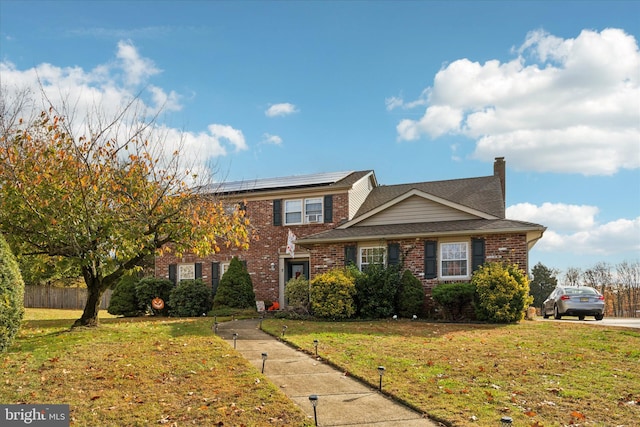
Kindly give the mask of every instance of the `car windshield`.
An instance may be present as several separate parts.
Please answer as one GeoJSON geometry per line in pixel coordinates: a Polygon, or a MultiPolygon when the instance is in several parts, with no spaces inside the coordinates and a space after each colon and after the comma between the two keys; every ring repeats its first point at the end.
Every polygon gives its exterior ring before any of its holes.
{"type": "Polygon", "coordinates": [[[595,289],[588,287],[580,287],[578,288],[570,288],[566,289],[566,294],[571,295],[597,295],[597,291],[595,289]]]}

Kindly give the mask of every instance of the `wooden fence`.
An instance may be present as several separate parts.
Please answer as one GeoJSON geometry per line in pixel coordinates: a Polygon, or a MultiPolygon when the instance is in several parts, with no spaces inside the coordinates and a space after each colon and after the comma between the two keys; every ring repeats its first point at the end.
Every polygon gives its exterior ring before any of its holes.
{"type": "MultiPolygon", "coordinates": [[[[84,309],[87,298],[87,288],[63,288],[47,286],[31,286],[25,285],[24,306],[28,308],[44,308],[67,309],[84,309]]],[[[107,309],[113,291],[109,288],[102,296],[100,307],[102,309],[107,309]]]]}

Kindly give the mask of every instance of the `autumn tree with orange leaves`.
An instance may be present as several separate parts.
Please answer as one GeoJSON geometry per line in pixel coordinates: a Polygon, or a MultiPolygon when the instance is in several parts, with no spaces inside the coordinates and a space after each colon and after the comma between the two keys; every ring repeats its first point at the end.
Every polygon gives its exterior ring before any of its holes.
{"type": "Polygon", "coordinates": [[[118,281],[124,273],[139,266],[143,259],[168,248],[179,253],[188,251],[200,255],[215,253],[222,245],[248,248],[250,235],[248,221],[240,209],[230,211],[212,196],[198,193],[199,186],[193,185],[194,174],[183,167],[179,150],[164,156],[159,149],[163,142],[154,123],[135,120],[124,123],[125,111],[134,107],[131,103],[113,121],[98,120],[97,125],[84,127],[86,135],[76,137],[68,118],[51,108],[33,119],[7,121],[4,115],[0,137],[0,229],[13,248],[18,248],[22,255],[44,255],[73,262],[80,268],[89,293],[83,313],[73,326],[97,326],[100,300],[104,292],[118,281]]]}

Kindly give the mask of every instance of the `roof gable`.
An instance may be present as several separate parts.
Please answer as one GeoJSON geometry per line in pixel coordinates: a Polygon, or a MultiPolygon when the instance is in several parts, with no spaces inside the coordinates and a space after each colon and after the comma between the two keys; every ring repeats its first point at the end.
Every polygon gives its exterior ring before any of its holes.
{"type": "Polygon", "coordinates": [[[438,181],[375,187],[357,213],[352,224],[387,209],[394,204],[398,203],[413,195],[419,195],[424,198],[461,211],[483,218],[505,218],[505,204],[499,177],[495,176],[438,181]]]}

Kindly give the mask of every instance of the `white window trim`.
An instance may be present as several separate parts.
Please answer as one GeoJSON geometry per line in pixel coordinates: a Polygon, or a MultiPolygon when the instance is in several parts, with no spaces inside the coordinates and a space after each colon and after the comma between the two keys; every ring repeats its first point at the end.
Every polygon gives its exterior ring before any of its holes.
{"type": "MultiPolygon", "coordinates": [[[[387,250],[386,246],[376,245],[372,245],[368,246],[362,246],[358,247],[358,267],[361,272],[363,268],[363,261],[362,263],[363,255],[363,251],[369,249],[382,249],[383,253],[383,256],[382,265],[386,265],[387,259],[387,250]]],[[[365,264],[367,265],[367,266],[372,264],[369,263],[365,264]]]]}
{"type": "Polygon", "coordinates": [[[471,275],[470,274],[470,241],[445,241],[439,243],[438,248],[438,275],[440,279],[445,280],[452,280],[469,279],[471,275]],[[466,248],[466,268],[467,274],[463,275],[445,276],[443,273],[444,270],[443,265],[443,261],[451,261],[449,260],[445,260],[443,254],[443,247],[448,244],[464,244],[466,248]]]}
{"type": "Polygon", "coordinates": [[[323,217],[324,213],[324,198],[320,196],[318,197],[312,197],[296,199],[289,199],[283,201],[284,207],[283,211],[284,221],[284,225],[294,225],[309,224],[322,223],[324,219],[323,217]],[[287,202],[296,202],[300,202],[301,210],[299,211],[292,211],[289,213],[300,212],[301,214],[301,221],[297,222],[288,222],[287,219],[287,202]],[[306,203],[310,200],[319,200],[321,206],[320,213],[316,213],[312,214],[316,217],[314,221],[308,221],[310,220],[309,216],[306,212],[306,203]]]}
{"type": "Polygon", "coordinates": [[[196,270],[195,263],[182,263],[177,265],[177,282],[179,283],[183,280],[195,280],[196,276],[195,271],[196,270]],[[193,270],[193,275],[189,274],[187,277],[183,277],[184,273],[182,269],[187,267],[189,267],[193,270]]]}

